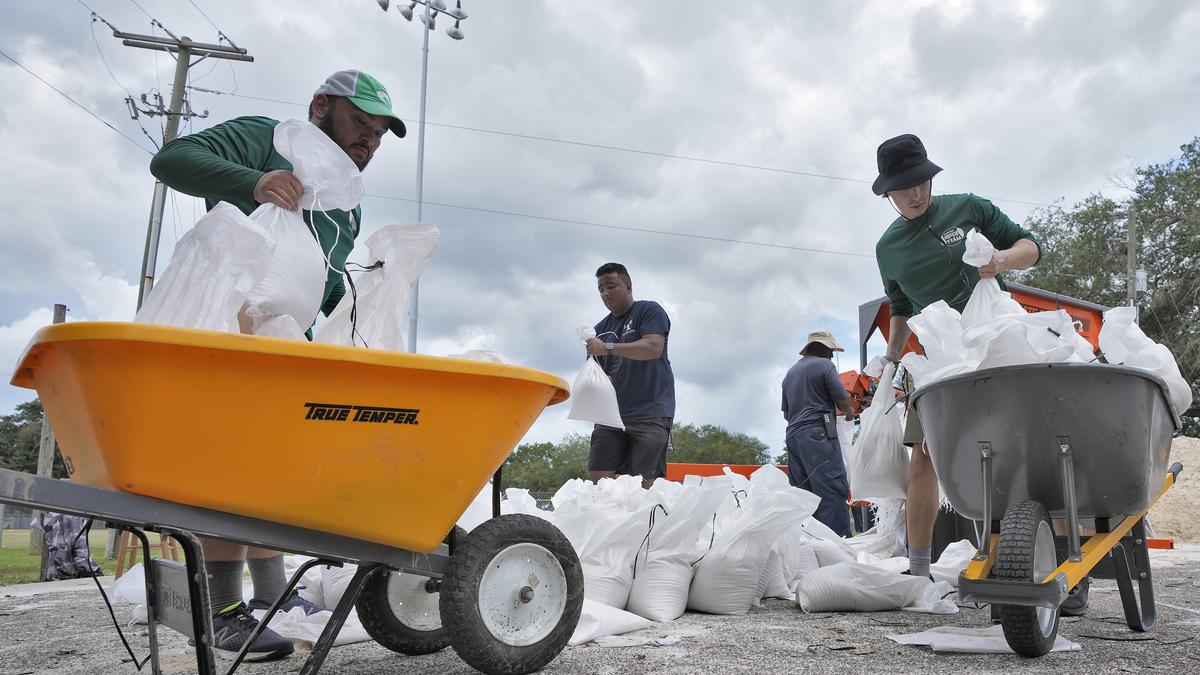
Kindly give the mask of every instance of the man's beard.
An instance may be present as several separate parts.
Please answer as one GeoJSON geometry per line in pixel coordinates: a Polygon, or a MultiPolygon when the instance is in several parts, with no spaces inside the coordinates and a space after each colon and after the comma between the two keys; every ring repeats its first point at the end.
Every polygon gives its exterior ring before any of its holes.
{"type": "MultiPolygon", "coordinates": [[[[319,121],[317,126],[321,130],[336,144],[345,152],[346,148],[341,141],[336,135],[333,124],[333,110],[331,108],[327,115],[319,121]]],[[[363,148],[368,152],[367,158],[360,162],[347,153],[347,155],[356,165],[361,172],[368,165],[371,158],[369,153],[369,149],[363,148]]]]}

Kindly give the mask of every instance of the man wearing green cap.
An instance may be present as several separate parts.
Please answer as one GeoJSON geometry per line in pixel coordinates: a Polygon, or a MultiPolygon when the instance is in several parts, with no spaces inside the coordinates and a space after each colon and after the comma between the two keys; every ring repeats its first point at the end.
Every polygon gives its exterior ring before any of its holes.
{"type": "MultiPolygon", "coordinates": [[[[264,117],[240,117],[168,143],[151,160],[150,171],[172,189],[204,199],[209,210],[221,201],[228,202],[249,216],[259,205],[269,203],[294,211],[305,188],[292,172],[292,165],[275,150],[273,135],[278,121],[264,117]]],[[[249,610],[267,609],[286,587],[282,553],[216,540],[202,539],[213,611],[214,651],[233,658],[257,625],[249,610]],[[255,592],[249,605],[242,602],[242,568],[248,561],[255,592]]],[[[392,111],[390,97],[380,82],[363,71],[345,70],[333,74],[315,91],[308,111],[309,121],[326,133],[361,170],[367,167],[388,129],[401,139],[407,133],[403,121],[392,111]]],[[[305,213],[305,221],[316,226],[316,237],[332,267],[327,276],[320,308],[328,316],[344,294],[342,270],[361,225],[361,207],[349,211],[331,210],[316,219],[305,213]]],[[[287,656],[294,650],[291,642],[267,628],[250,646],[246,660],[265,660],[287,656]]],[[[323,609],[293,593],[280,608],[285,611],[298,606],[310,615],[323,609]]],[[[237,467],[229,467],[231,481],[237,467]]]]}

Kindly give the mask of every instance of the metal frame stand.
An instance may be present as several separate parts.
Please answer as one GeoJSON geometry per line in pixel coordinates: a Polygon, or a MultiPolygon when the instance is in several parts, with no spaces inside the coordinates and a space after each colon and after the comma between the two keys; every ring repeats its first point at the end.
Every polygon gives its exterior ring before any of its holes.
{"type": "MultiPolygon", "coordinates": [[[[218,671],[212,648],[213,632],[207,575],[199,535],[281,551],[310,555],[317,559],[303,564],[292,576],[282,595],[273,602],[268,617],[290,596],[306,571],[319,564],[339,566],[347,562],[360,565],[301,670],[302,675],[314,675],[319,671],[368,577],[378,570],[397,570],[441,580],[450,558],[441,552],[419,553],[364,540],[139,496],[60,481],[0,468],[0,502],[104,520],[113,526],[133,533],[141,543],[145,560],[152,560],[146,530],[174,538],[183,550],[191,628],[196,648],[197,671],[202,675],[213,675],[218,671]]],[[[158,606],[158,590],[165,581],[154,563],[145,565],[151,672],[160,674],[157,626],[163,622],[166,608],[158,606]]],[[[230,675],[241,665],[247,647],[269,622],[263,621],[224,675],[230,675]]]]}

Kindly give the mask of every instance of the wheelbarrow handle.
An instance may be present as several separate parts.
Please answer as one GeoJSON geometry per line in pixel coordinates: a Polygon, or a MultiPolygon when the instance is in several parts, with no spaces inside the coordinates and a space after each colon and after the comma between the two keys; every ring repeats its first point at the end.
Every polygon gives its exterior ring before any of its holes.
{"type": "Polygon", "coordinates": [[[1183,471],[1183,465],[1179,462],[1174,462],[1167,471],[1172,474],[1177,481],[1178,475],[1183,471]]]}

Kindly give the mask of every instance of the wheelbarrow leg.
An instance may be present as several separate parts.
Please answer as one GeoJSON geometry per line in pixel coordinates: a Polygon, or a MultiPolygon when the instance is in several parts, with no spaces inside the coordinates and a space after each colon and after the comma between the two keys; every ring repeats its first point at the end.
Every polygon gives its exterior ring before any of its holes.
{"type": "Polygon", "coordinates": [[[322,633],[313,647],[311,653],[300,670],[300,675],[316,675],[319,671],[359,594],[368,576],[377,569],[382,569],[381,565],[360,565],[345,590],[337,606],[322,633]]]}
{"type": "Polygon", "coordinates": [[[201,545],[198,538],[189,531],[159,528],[160,536],[169,536],[176,540],[183,551],[188,583],[198,673],[202,675],[213,675],[216,671],[216,663],[212,649],[213,633],[207,576],[201,545]]]}
{"type": "Polygon", "coordinates": [[[146,593],[147,623],[150,655],[151,671],[154,675],[159,675],[161,671],[158,650],[157,621],[157,584],[156,573],[151,562],[151,551],[148,539],[140,529],[133,527],[121,527],[120,529],[128,532],[138,538],[142,544],[144,580],[146,593]]]}
{"type": "Polygon", "coordinates": [[[1156,608],[1153,593],[1152,580],[1145,532],[1144,519],[1139,519],[1128,534],[1117,543],[1109,553],[1113,567],[1127,624],[1133,631],[1144,632],[1153,628],[1156,623],[1156,608]],[[1133,580],[1137,580],[1138,592],[1134,593],[1133,580]]]}
{"type": "Polygon", "coordinates": [[[1069,562],[1081,562],[1081,547],[1078,526],[1078,513],[1073,466],[1073,456],[1070,438],[1065,435],[1058,437],[1060,464],[1067,523],[1067,555],[1069,562]]]}
{"type": "Polygon", "coordinates": [[[984,534],[980,539],[975,560],[986,560],[990,554],[991,535],[993,528],[993,510],[992,459],[993,455],[990,442],[978,442],[981,463],[982,483],[983,513],[982,529],[984,534]]]}

